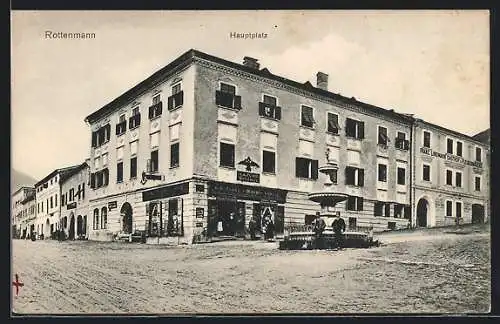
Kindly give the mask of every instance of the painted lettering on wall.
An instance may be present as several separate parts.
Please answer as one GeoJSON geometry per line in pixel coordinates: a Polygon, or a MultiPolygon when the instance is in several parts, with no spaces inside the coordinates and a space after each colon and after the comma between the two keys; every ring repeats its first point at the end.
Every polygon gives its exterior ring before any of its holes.
{"type": "Polygon", "coordinates": [[[482,168],[482,162],[477,161],[473,161],[467,160],[462,157],[458,156],[448,153],[442,153],[434,151],[430,148],[425,147],[421,147],[420,152],[427,155],[440,158],[449,161],[460,163],[466,165],[475,167],[482,168]]]}

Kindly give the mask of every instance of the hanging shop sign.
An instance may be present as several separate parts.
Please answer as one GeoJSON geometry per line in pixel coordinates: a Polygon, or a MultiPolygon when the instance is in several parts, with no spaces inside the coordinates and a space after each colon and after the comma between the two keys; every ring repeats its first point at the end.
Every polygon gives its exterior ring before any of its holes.
{"type": "Polygon", "coordinates": [[[280,189],[274,189],[257,186],[253,186],[238,184],[223,182],[213,181],[208,183],[208,196],[214,197],[221,196],[227,196],[239,199],[258,201],[266,200],[270,201],[274,201],[278,203],[285,203],[286,199],[287,191],[280,189]]]}
{"type": "Polygon", "coordinates": [[[440,158],[449,161],[460,163],[466,165],[475,167],[482,168],[482,162],[477,161],[473,161],[467,160],[462,157],[458,156],[448,153],[442,153],[434,151],[432,149],[425,147],[420,147],[420,152],[427,155],[440,158]]]}
{"type": "Polygon", "coordinates": [[[72,202],[72,203],[67,204],[67,210],[75,209],[77,207],[77,203],[76,202],[72,202]]]}
{"type": "Polygon", "coordinates": [[[108,202],[108,209],[111,210],[117,208],[117,201],[112,201],[108,202]]]}
{"type": "Polygon", "coordinates": [[[165,186],[158,188],[142,192],[143,201],[147,201],[165,198],[176,196],[180,196],[189,193],[189,183],[185,182],[180,184],[165,186]]]}

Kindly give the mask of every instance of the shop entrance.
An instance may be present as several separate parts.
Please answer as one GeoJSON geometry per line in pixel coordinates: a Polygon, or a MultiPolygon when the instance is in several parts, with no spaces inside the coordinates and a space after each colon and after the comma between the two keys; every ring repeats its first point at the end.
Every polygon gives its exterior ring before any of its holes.
{"type": "Polygon", "coordinates": [[[484,223],[485,217],[485,213],[484,206],[480,204],[472,204],[472,224],[480,224],[484,223]]]}
{"type": "Polygon", "coordinates": [[[427,225],[427,219],[428,207],[429,205],[426,199],[423,198],[419,200],[417,207],[417,226],[420,227],[426,227],[427,225]]]}
{"type": "Polygon", "coordinates": [[[245,203],[232,199],[217,199],[215,200],[209,200],[208,226],[207,230],[209,236],[214,237],[227,236],[244,237],[245,233],[245,203]]]}
{"type": "Polygon", "coordinates": [[[70,219],[70,223],[68,231],[68,237],[70,240],[74,240],[75,238],[75,218],[73,212],[70,219]]]}
{"type": "Polygon", "coordinates": [[[131,205],[127,202],[125,202],[122,207],[120,211],[122,227],[123,234],[124,233],[128,234],[132,233],[133,227],[132,229],[133,223],[132,218],[133,216],[132,209],[131,205]]]}

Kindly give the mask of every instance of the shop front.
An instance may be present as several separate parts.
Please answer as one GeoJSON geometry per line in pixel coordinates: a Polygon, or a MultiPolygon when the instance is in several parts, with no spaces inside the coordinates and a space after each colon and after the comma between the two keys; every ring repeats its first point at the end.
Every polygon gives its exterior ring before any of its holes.
{"type": "Polygon", "coordinates": [[[283,233],[284,229],[284,205],[286,201],[287,191],[279,189],[222,182],[213,181],[208,183],[208,204],[207,237],[222,237],[226,236],[235,237],[245,237],[248,223],[251,217],[255,219],[257,232],[261,233],[267,221],[272,220],[275,226],[275,233],[279,235],[283,233]]]}

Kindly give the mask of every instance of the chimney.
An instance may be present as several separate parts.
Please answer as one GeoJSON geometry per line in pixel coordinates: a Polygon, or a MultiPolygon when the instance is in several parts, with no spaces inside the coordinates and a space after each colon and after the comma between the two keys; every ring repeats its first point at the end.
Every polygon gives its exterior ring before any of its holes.
{"type": "Polygon", "coordinates": [[[317,78],[317,88],[319,88],[323,90],[328,91],[328,75],[322,72],[319,72],[316,74],[317,78]]]}
{"type": "Polygon", "coordinates": [[[260,64],[259,64],[257,59],[251,57],[245,56],[243,60],[243,65],[250,68],[254,69],[259,70],[260,64]]]}

